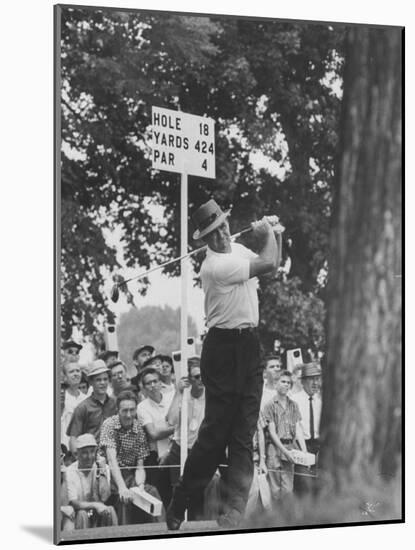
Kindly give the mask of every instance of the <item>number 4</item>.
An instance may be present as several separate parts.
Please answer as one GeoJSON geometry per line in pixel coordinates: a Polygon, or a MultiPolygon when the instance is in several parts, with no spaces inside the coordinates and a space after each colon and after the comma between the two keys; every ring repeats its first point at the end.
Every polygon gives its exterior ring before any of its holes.
{"type": "Polygon", "coordinates": [[[205,159],[202,164],[203,165],[201,165],[203,169],[207,171],[207,159],[205,159]]]}

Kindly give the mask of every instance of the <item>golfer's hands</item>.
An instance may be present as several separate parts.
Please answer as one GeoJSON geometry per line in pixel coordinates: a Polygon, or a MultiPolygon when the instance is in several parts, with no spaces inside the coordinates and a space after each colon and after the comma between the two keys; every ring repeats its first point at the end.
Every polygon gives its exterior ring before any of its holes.
{"type": "Polygon", "coordinates": [[[254,234],[260,238],[273,233],[272,227],[268,220],[268,217],[265,216],[260,220],[252,223],[251,225],[253,229],[254,234]]]}

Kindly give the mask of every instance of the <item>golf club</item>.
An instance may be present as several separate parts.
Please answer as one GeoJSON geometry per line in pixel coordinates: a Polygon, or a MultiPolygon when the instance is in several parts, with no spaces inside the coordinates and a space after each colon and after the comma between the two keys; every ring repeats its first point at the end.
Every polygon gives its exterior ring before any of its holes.
{"type": "MultiPolygon", "coordinates": [[[[116,275],[112,278],[115,281],[110,294],[111,299],[115,304],[119,298],[119,291],[120,287],[125,285],[134,280],[138,280],[145,277],[155,271],[163,268],[171,264],[197,254],[207,249],[207,245],[205,245],[188,253],[153,267],[139,274],[128,279],[124,279],[121,275],[116,275]]],[[[265,216],[274,229],[277,228],[281,234],[286,229],[281,225],[277,216],[265,216]]],[[[242,235],[253,230],[253,223],[231,236],[231,239],[234,240],[238,238],[242,235]]]]}

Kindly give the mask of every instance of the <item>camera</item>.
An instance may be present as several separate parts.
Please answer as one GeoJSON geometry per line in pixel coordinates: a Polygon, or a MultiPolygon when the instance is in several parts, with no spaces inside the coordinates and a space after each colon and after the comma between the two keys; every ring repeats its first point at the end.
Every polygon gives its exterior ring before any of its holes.
{"type": "Polygon", "coordinates": [[[118,343],[116,331],[116,326],[113,324],[106,324],[105,327],[105,337],[106,349],[109,350],[114,351],[118,351],[118,343]]]}
{"type": "Polygon", "coordinates": [[[300,348],[295,348],[297,349],[288,350],[286,355],[287,361],[287,370],[291,371],[292,373],[294,368],[298,365],[303,363],[302,353],[300,348]]]}

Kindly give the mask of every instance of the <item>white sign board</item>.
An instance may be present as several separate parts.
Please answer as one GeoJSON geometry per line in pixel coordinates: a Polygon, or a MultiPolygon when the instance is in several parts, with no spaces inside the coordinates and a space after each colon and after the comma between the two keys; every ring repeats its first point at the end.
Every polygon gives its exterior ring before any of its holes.
{"type": "Polygon", "coordinates": [[[209,178],[215,178],[215,164],[214,119],[152,106],[152,167],[156,169],[209,178]]]}

